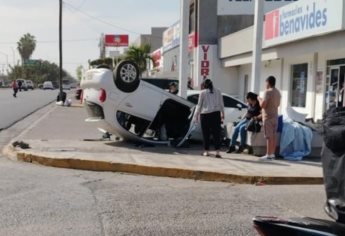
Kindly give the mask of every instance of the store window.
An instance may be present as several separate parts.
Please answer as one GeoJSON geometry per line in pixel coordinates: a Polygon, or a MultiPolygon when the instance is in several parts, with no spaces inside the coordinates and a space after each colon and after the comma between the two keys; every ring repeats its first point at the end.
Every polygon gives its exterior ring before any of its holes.
{"type": "Polygon", "coordinates": [[[308,65],[309,64],[305,63],[304,64],[300,64],[292,65],[292,82],[291,101],[291,105],[294,107],[306,107],[307,84],[308,78],[308,65]]]}

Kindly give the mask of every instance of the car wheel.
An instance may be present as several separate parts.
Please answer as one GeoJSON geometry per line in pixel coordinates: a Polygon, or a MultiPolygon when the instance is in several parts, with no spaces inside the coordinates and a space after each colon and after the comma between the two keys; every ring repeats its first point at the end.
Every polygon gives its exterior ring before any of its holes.
{"type": "Polygon", "coordinates": [[[129,61],[121,61],[116,67],[114,71],[114,81],[117,88],[122,91],[127,93],[134,92],[138,87],[140,83],[139,75],[140,73],[138,66],[133,62],[129,61]]]}

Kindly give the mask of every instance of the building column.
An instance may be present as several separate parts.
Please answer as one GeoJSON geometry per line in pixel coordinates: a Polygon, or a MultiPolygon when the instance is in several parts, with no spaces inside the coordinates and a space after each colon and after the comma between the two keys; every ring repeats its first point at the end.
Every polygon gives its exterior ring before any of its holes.
{"type": "Polygon", "coordinates": [[[253,42],[252,68],[251,91],[258,93],[260,92],[261,66],[262,66],[262,47],[263,29],[264,7],[264,1],[258,0],[255,3],[254,25],[253,42]]]}
{"type": "Polygon", "coordinates": [[[311,88],[312,88],[311,105],[311,116],[314,120],[316,116],[316,95],[317,97],[316,90],[316,83],[318,67],[318,53],[314,53],[313,58],[312,74],[312,78],[311,83],[312,83],[311,88]]]}
{"type": "Polygon", "coordinates": [[[189,0],[180,0],[180,46],[179,51],[180,49],[179,72],[179,95],[184,98],[188,97],[187,96],[187,92],[188,76],[189,71],[188,50],[188,42],[189,20],[189,0]]]}

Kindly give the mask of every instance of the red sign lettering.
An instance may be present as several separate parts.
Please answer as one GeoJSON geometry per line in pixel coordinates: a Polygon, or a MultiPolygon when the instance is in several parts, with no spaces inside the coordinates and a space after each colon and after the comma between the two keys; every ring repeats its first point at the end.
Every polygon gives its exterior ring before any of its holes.
{"type": "Polygon", "coordinates": [[[205,77],[204,78],[204,79],[209,76],[210,72],[210,62],[208,56],[209,47],[211,47],[208,45],[202,45],[203,56],[203,60],[201,62],[201,76],[205,77]]]}

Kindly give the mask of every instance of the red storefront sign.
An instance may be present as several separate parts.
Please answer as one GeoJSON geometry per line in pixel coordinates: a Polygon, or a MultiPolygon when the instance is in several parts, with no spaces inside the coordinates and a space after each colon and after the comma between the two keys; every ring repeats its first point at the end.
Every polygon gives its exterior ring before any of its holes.
{"type": "Polygon", "coordinates": [[[201,46],[202,52],[201,69],[201,75],[204,79],[208,77],[210,74],[210,65],[209,54],[208,54],[210,46],[208,45],[203,45],[201,46]]]}
{"type": "Polygon", "coordinates": [[[266,14],[265,19],[265,40],[270,40],[275,38],[279,36],[279,31],[280,31],[279,27],[280,17],[279,10],[276,10],[266,14]]]}
{"type": "Polygon", "coordinates": [[[127,35],[105,35],[105,46],[110,47],[127,47],[129,44],[129,36],[127,35]]]}

